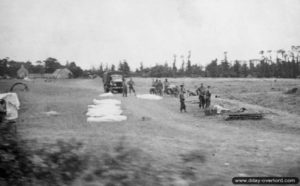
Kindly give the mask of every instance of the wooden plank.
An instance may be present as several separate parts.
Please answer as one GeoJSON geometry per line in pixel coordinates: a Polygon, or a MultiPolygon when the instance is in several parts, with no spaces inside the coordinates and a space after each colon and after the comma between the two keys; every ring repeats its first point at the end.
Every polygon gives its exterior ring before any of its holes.
{"type": "Polygon", "coordinates": [[[230,120],[239,119],[243,120],[248,119],[252,119],[256,120],[261,119],[263,118],[263,114],[259,113],[236,113],[234,114],[228,114],[228,117],[227,115],[226,120],[230,120]]]}

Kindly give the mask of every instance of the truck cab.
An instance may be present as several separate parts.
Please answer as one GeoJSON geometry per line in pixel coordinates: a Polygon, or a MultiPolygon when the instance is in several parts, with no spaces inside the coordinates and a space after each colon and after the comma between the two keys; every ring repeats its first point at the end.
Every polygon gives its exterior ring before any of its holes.
{"type": "Polygon", "coordinates": [[[122,73],[123,72],[115,71],[108,71],[104,73],[103,76],[102,81],[103,79],[104,91],[107,92],[118,93],[122,93],[123,87],[122,82],[124,77],[122,73]]]}

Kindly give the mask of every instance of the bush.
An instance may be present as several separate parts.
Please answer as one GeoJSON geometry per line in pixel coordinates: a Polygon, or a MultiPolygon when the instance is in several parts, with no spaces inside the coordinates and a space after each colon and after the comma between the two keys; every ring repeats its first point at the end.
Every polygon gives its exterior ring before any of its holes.
{"type": "Polygon", "coordinates": [[[18,140],[18,138],[15,132],[14,123],[5,121],[5,122],[0,123],[0,179],[0,183],[3,182],[7,185],[13,186],[16,185],[30,185],[33,171],[32,167],[32,163],[29,158],[30,156],[25,149],[24,142],[18,140]]]}
{"type": "Polygon", "coordinates": [[[111,186],[115,185],[122,186],[136,186],[145,185],[143,186],[152,185],[156,185],[158,186],[163,185],[163,179],[159,176],[163,173],[158,170],[151,165],[151,161],[140,151],[136,149],[130,148],[125,146],[123,142],[120,142],[111,152],[107,152],[102,155],[97,159],[95,164],[93,168],[85,176],[85,181],[90,182],[99,182],[106,186],[111,186]]]}
{"type": "Polygon", "coordinates": [[[35,179],[42,183],[46,183],[46,185],[56,186],[63,185],[68,185],[72,183],[85,169],[88,161],[88,156],[81,152],[82,144],[77,142],[73,140],[66,142],[59,140],[54,144],[48,145],[40,149],[33,151],[32,161],[34,162],[34,173],[35,179]]]}
{"type": "Polygon", "coordinates": [[[35,185],[47,185],[51,186],[68,185],[72,183],[85,168],[85,166],[88,161],[87,156],[80,151],[82,144],[71,141],[68,142],[58,141],[54,144],[46,145],[39,149],[35,150],[30,150],[28,147],[28,141],[21,141],[16,134],[12,123],[5,122],[0,124],[0,185],[18,186],[35,185]]]}

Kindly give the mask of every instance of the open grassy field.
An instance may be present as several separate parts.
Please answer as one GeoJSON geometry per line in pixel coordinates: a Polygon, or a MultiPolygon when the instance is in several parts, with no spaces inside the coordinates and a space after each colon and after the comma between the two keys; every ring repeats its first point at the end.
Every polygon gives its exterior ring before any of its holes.
{"type": "MultiPolygon", "coordinates": [[[[187,103],[187,113],[179,113],[179,99],[167,95],[161,100],[156,101],[139,99],[132,95],[125,99],[120,95],[114,95],[115,99],[121,100],[124,114],[128,116],[127,121],[118,122],[88,123],[86,119],[87,108],[94,98],[103,99],[99,96],[103,91],[101,78],[91,80],[86,79],[58,80],[54,82],[45,82],[41,80],[35,80],[31,82],[25,82],[29,87],[29,92],[18,91],[21,104],[20,115],[17,124],[18,131],[24,139],[36,139],[39,144],[55,142],[58,138],[65,140],[73,138],[84,143],[87,151],[96,154],[106,151],[117,144],[121,139],[130,146],[140,149],[151,157],[153,164],[159,168],[169,167],[175,171],[182,163],[182,158],[192,154],[200,158],[190,158],[189,166],[196,172],[197,178],[194,185],[231,185],[231,179],[235,176],[300,176],[300,97],[299,93],[288,95],[282,92],[294,87],[300,87],[300,81],[293,79],[245,79],[182,78],[168,79],[175,84],[184,83],[187,89],[194,90],[202,83],[211,86],[212,97],[212,104],[220,104],[231,109],[236,109],[244,107],[251,111],[266,113],[265,119],[256,121],[247,120],[239,121],[225,121],[222,116],[204,116],[203,111],[198,108],[197,104],[187,103]],[[59,115],[51,116],[44,113],[50,111],[56,111],[59,115]],[[216,94],[221,98],[213,98],[216,94]]],[[[138,95],[148,93],[152,78],[134,78],[138,95]]],[[[0,86],[2,92],[8,89],[16,80],[0,80],[0,86]]],[[[189,96],[188,101],[198,99],[189,96]]]]}

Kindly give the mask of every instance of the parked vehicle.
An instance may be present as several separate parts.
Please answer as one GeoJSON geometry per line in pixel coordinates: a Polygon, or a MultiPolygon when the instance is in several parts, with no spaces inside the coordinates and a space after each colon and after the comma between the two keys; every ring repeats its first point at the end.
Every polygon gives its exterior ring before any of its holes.
{"type": "Polygon", "coordinates": [[[103,79],[104,91],[107,92],[118,93],[122,93],[123,88],[122,84],[123,76],[122,72],[116,71],[107,71],[103,74],[102,81],[103,79]]]}

